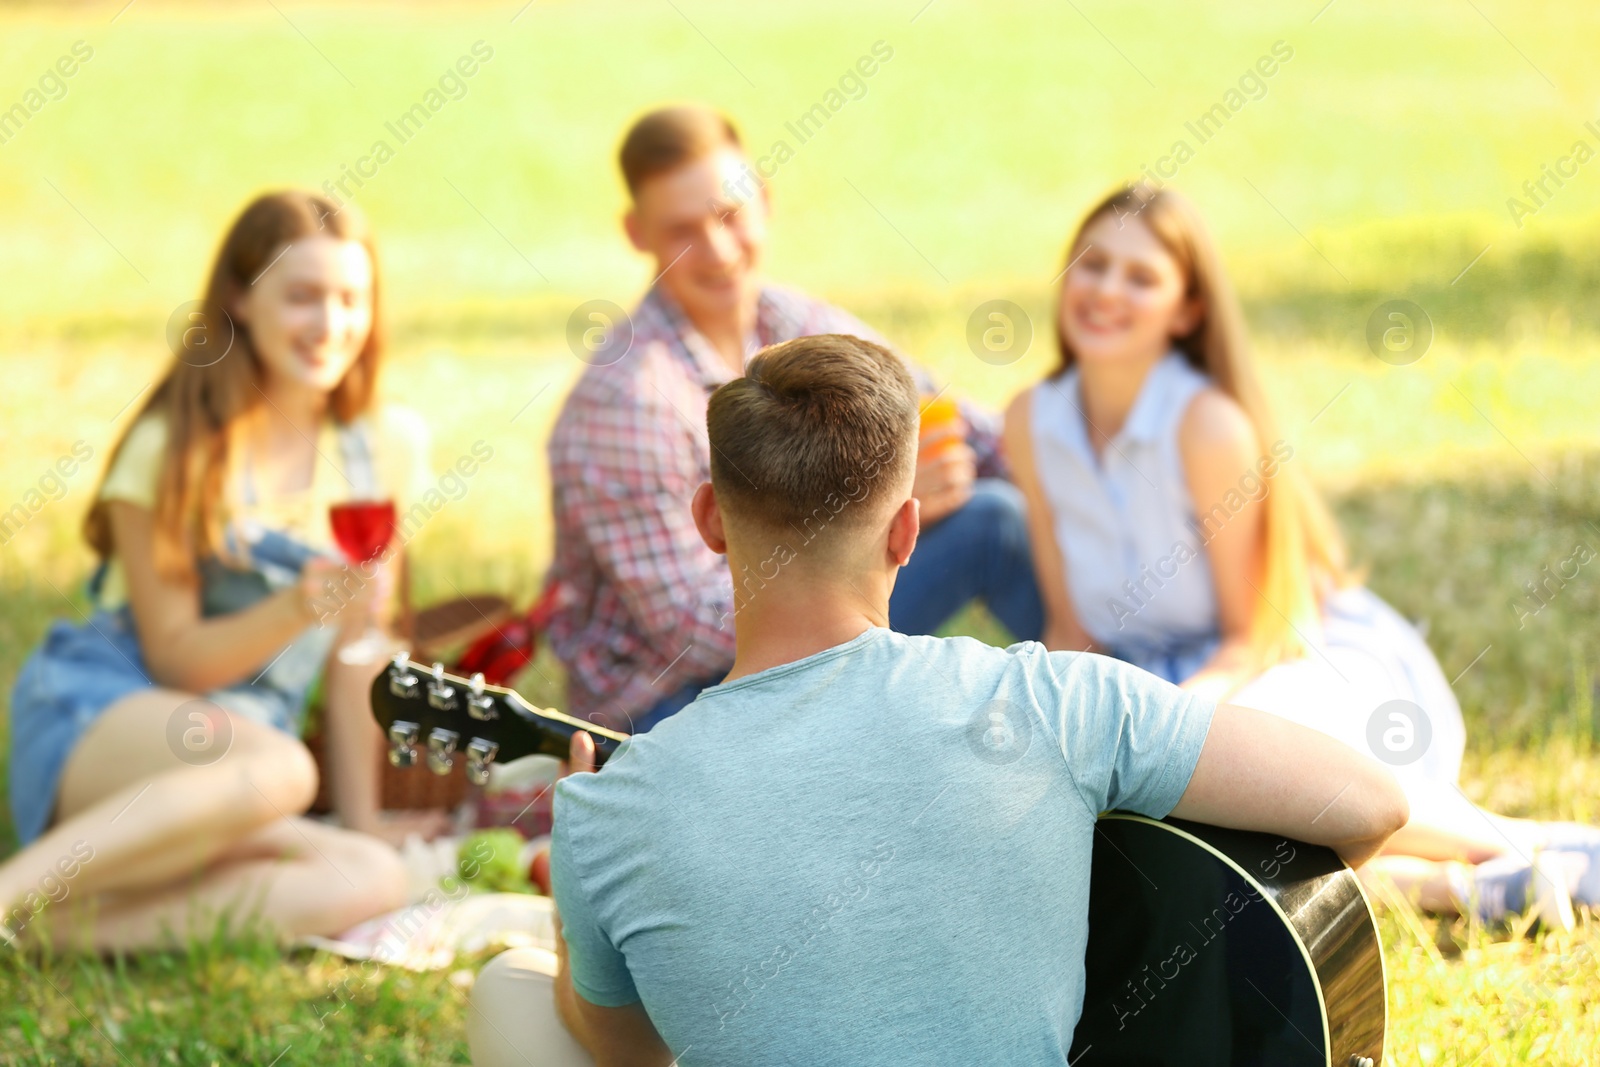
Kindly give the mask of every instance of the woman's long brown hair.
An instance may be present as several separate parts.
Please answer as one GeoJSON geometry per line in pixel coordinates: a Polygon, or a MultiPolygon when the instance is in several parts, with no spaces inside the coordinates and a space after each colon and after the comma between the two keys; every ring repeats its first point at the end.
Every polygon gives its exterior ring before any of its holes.
{"type": "MultiPolygon", "coordinates": [[[[197,358],[200,352],[178,341],[171,365],[129,428],[148,416],[163,418],[168,434],[155,499],[155,566],[164,577],[183,581],[193,576],[197,559],[222,552],[222,502],[234,428],[263,402],[261,364],[244,324],[235,322],[228,312],[290,242],[320,235],[358,241],[367,249],[373,267],[371,332],[356,360],[328,398],[331,415],[346,424],[371,407],[383,343],[379,297],[378,260],[370,229],[354,207],[341,208],[321,196],[293,190],[263,194],[245,208],[225,236],[211,268],[197,324],[214,346],[233,334],[232,346],[221,359],[197,358]]],[[[114,551],[110,523],[98,493],[84,524],[85,540],[103,561],[114,551]]],[[[112,469],[127,439],[127,430],[109,456],[106,470],[112,469]]]]}
{"type": "MultiPolygon", "coordinates": [[[[1091,209],[1079,226],[1067,251],[1068,264],[1080,253],[1084,232],[1105,215],[1145,225],[1173,258],[1187,281],[1187,296],[1198,303],[1202,315],[1193,329],[1173,342],[1191,365],[1206,375],[1245,411],[1263,448],[1278,440],[1277,430],[1249,348],[1243,316],[1211,236],[1194,206],[1174,190],[1137,183],[1110,195],[1091,209]]],[[[1281,465],[1269,484],[1264,503],[1264,550],[1257,580],[1261,603],[1252,614],[1250,646],[1262,667],[1309,653],[1299,633],[1319,629],[1321,593],[1354,580],[1349,571],[1345,547],[1333,518],[1302,471],[1281,465]]],[[[1076,360],[1056,316],[1060,361],[1054,375],[1064,374],[1076,360]]]]}

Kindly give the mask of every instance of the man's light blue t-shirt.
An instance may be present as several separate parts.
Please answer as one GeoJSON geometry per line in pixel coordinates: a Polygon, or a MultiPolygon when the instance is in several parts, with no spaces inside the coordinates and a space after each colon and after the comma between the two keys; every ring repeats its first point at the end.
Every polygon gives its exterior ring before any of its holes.
{"type": "Polygon", "coordinates": [[[1173,808],[1189,781],[1211,722],[1213,705],[1126,664],[1096,655],[1047,651],[1034,642],[1002,650],[968,638],[913,637],[874,627],[844,645],[706,690],[687,708],[623,745],[599,774],[565,777],[556,789],[552,873],[576,991],[591,1003],[613,1007],[640,1001],[682,1065],[1064,1064],[1083,998],[1090,857],[1096,813],[1116,807],[1160,818],[1173,808]]]}

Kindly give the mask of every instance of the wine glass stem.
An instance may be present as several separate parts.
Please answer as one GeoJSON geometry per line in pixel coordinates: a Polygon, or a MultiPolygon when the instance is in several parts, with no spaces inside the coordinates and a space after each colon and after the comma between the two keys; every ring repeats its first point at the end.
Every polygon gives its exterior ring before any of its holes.
{"type": "Polygon", "coordinates": [[[366,665],[377,661],[385,652],[383,632],[375,626],[370,626],[356,641],[342,647],[337,654],[340,662],[350,665],[366,665]]]}

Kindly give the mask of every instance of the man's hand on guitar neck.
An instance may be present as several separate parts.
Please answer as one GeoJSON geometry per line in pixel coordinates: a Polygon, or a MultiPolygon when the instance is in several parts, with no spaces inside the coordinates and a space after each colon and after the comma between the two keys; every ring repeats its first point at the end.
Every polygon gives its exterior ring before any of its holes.
{"type": "MultiPolygon", "coordinates": [[[[582,730],[573,735],[569,751],[569,756],[558,775],[558,779],[574,773],[591,773],[595,771],[596,752],[592,736],[582,730]]],[[[532,880],[542,894],[553,899],[552,888],[549,878],[549,859],[550,849],[547,845],[535,858],[532,864],[533,875],[532,880]]],[[[558,954],[564,962],[566,947],[559,935],[559,915],[555,915],[558,954]]]]}
{"type": "MultiPolygon", "coordinates": [[[[563,935],[559,912],[553,910],[558,969],[553,988],[557,1011],[569,1032],[594,1058],[597,1067],[667,1065],[673,1062],[672,1054],[660,1037],[640,1002],[616,1008],[598,1006],[585,1001],[573,988],[570,974],[567,943],[563,935]]],[[[595,769],[595,749],[592,736],[583,730],[573,735],[565,774],[592,773],[595,769]]]]}
{"type": "Polygon", "coordinates": [[[1265,712],[1223,704],[1218,705],[1205,743],[1188,786],[1172,814],[1178,817],[1219,826],[1268,832],[1332,848],[1353,868],[1376,855],[1391,835],[1405,826],[1410,816],[1406,795],[1391,772],[1381,763],[1320,732],[1265,712]]]}

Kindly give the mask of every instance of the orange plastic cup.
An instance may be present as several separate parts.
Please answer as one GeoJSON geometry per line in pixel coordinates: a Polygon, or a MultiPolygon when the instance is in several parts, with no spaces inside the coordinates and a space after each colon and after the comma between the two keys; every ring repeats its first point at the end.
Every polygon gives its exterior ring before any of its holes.
{"type": "Polygon", "coordinates": [[[926,398],[921,411],[919,436],[921,443],[919,450],[922,458],[933,458],[955,449],[965,442],[961,416],[956,400],[947,393],[932,397],[926,398]]]}

